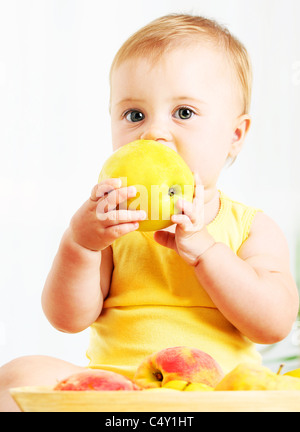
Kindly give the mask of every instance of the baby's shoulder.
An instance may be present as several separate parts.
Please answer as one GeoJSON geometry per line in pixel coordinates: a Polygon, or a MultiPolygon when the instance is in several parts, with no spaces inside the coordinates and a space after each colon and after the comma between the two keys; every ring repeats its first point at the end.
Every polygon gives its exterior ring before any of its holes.
{"type": "Polygon", "coordinates": [[[283,232],[277,223],[268,215],[262,211],[258,211],[255,215],[252,223],[249,235],[250,236],[270,238],[270,239],[274,237],[280,239],[284,238],[283,232]]]}
{"type": "Polygon", "coordinates": [[[220,198],[221,206],[219,214],[221,218],[221,222],[225,223],[230,226],[231,225],[235,225],[242,234],[242,242],[244,242],[249,236],[253,221],[257,213],[262,211],[260,208],[249,205],[237,200],[232,199],[222,192],[220,192],[220,198]]]}
{"type": "Polygon", "coordinates": [[[239,212],[242,213],[253,211],[254,212],[261,211],[261,209],[252,205],[246,204],[243,202],[232,198],[227,195],[221,191],[220,192],[220,196],[221,204],[223,203],[226,207],[230,208],[239,212]]]}
{"type": "Polygon", "coordinates": [[[287,263],[289,258],[289,249],[287,240],[282,230],[274,220],[264,212],[257,212],[254,217],[251,226],[248,238],[241,247],[238,254],[241,258],[246,259],[255,256],[276,256],[287,263]]]}

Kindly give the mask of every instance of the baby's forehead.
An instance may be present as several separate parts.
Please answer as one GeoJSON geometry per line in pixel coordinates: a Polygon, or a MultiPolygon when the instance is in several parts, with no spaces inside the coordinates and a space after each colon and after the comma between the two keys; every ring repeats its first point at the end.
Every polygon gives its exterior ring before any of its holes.
{"type": "Polygon", "coordinates": [[[119,66],[124,62],[142,60],[146,60],[154,65],[164,60],[171,53],[178,51],[184,52],[187,49],[194,49],[196,54],[198,48],[198,55],[201,55],[201,48],[209,51],[217,56],[224,57],[225,61],[225,53],[221,46],[219,46],[218,42],[214,40],[191,37],[188,37],[170,41],[162,46],[159,44],[152,43],[143,49],[135,49],[129,50],[119,57],[112,66],[112,69],[119,66]]]}
{"type": "Polygon", "coordinates": [[[148,87],[158,92],[168,90],[168,95],[190,95],[201,94],[202,97],[211,99],[211,95],[217,93],[225,98],[228,102],[235,105],[235,101],[240,105],[240,99],[239,86],[235,84],[237,80],[232,67],[225,54],[217,47],[207,44],[190,44],[187,46],[175,46],[163,52],[158,52],[156,49],[155,55],[151,56],[143,54],[133,55],[129,57],[116,67],[116,74],[112,75],[111,91],[114,96],[126,93],[127,98],[132,97],[132,94],[137,95],[140,90],[144,94],[148,87]],[[164,88],[159,89],[163,84],[164,88]]]}
{"type": "MultiPolygon", "coordinates": [[[[211,71],[211,75],[207,72],[208,79],[211,81],[217,76],[227,83],[232,82],[236,83],[237,79],[234,65],[227,52],[215,43],[208,41],[193,41],[189,40],[167,46],[164,50],[160,50],[158,47],[154,46],[152,51],[142,52],[134,52],[122,59],[119,63],[115,65],[115,69],[121,68],[123,70],[127,67],[134,73],[140,70],[144,73],[148,70],[150,71],[162,68],[168,73],[174,72],[178,69],[183,69],[184,65],[190,66],[191,75],[195,69],[200,70],[204,68],[211,71]],[[175,67],[174,68],[166,67],[171,64],[175,67]],[[141,64],[144,67],[140,68],[141,64]]],[[[147,74],[145,74],[145,79],[147,78],[147,74]]],[[[111,78],[113,74],[112,70],[111,78]]]]}
{"type": "Polygon", "coordinates": [[[169,61],[171,55],[172,59],[176,58],[178,63],[184,62],[192,50],[193,54],[193,60],[202,63],[204,56],[209,56],[218,68],[224,68],[224,75],[225,73],[225,69],[230,69],[230,78],[235,77],[236,74],[233,60],[228,52],[214,40],[199,39],[194,37],[179,40],[175,43],[170,43],[161,49],[158,45],[154,45],[146,50],[136,51],[129,52],[127,56],[120,58],[118,62],[113,65],[111,72],[111,77],[114,69],[116,69],[124,63],[132,64],[132,67],[139,62],[147,64],[150,69],[164,64],[169,61]],[[180,55],[174,57],[174,53],[178,53],[180,55]]]}

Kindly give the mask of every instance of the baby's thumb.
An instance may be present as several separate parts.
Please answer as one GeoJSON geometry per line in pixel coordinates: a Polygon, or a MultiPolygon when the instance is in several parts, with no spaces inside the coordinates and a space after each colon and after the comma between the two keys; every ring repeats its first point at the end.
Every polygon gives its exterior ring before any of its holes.
{"type": "Polygon", "coordinates": [[[175,234],[167,231],[156,231],[154,234],[154,240],[161,245],[172,249],[175,249],[175,234]]]}

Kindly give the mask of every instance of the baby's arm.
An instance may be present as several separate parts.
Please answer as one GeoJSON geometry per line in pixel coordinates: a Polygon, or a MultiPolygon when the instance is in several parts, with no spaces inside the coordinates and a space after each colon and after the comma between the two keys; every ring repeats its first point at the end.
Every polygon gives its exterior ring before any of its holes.
{"type": "Polygon", "coordinates": [[[289,269],[289,254],[286,240],[278,226],[268,217],[262,213],[258,213],[255,217],[249,237],[244,243],[236,255],[225,245],[217,242],[201,255],[195,268],[198,279],[210,296],[214,303],[228,320],[253,342],[266,344],[278,342],[288,335],[296,318],[299,306],[299,302],[297,288],[289,269]]]}
{"type": "Polygon", "coordinates": [[[114,240],[138,228],[138,221],[142,219],[140,211],[117,210],[115,206],[136,195],[136,191],[126,188],[121,188],[120,179],[110,179],[94,187],[91,196],[74,215],[68,228],[62,239],[51,269],[46,281],[42,296],[42,306],[49,321],[59,330],[72,333],[82,331],[96,320],[102,309],[103,301],[108,294],[113,266],[111,245],[114,240]]]}
{"type": "Polygon", "coordinates": [[[289,255],[287,243],[281,230],[271,219],[261,212],[257,213],[254,219],[249,237],[242,245],[237,255],[227,246],[222,243],[216,243],[204,225],[203,200],[203,189],[200,185],[197,189],[193,204],[186,202],[178,202],[183,214],[172,216],[173,222],[177,224],[175,234],[168,232],[159,231],[155,233],[155,240],[159,243],[174,250],[189,264],[194,266],[196,275],[200,283],[210,296],[216,306],[228,320],[246,336],[254,342],[259,343],[274,343],[287,336],[296,318],[299,306],[298,291],[289,269],[289,255]]]}

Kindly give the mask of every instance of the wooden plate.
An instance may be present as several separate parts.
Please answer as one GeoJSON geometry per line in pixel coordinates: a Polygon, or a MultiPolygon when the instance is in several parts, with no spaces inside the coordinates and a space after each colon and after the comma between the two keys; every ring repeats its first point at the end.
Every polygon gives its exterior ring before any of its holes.
{"type": "Polygon", "coordinates": [[[183,392],[172,390],[162,389],[138,391],[54,391],[47,387],[21,387],[10,390],[12,396],[22,411],[27,412],[300,412],[300,391],[218,391],[204,392],[200,391],[188,392],[183,392]]]}

